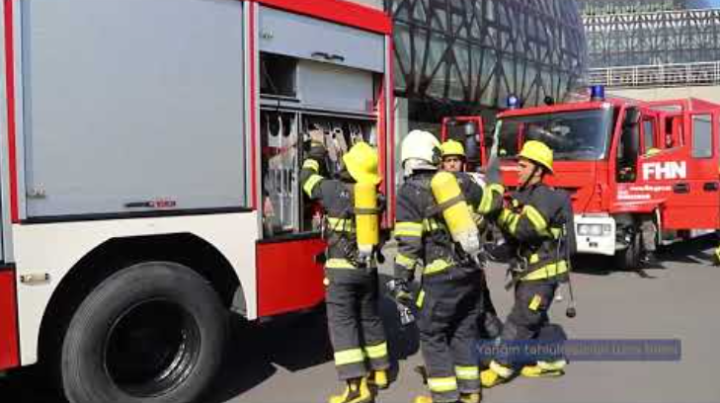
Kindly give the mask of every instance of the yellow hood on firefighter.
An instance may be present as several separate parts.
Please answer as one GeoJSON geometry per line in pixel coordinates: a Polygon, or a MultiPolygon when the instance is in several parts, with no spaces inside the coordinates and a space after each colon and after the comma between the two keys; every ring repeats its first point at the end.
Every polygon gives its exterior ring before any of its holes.
{"type": "Polygon", "coordinates": [[[352,147],[343,157],[343,161],[352,178],[359,182],[366,182],[376,184],[380,183],[381,179],[378,173],[378,154],[376,150],[366,142],[359,142],[352,147]]]}

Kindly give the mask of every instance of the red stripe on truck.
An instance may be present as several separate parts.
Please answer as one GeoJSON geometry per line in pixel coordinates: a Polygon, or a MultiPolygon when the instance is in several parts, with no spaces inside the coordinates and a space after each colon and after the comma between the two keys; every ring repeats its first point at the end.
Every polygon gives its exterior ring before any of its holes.
{"type": "Polygon", "coordinates": [[[0,267],[0,371],[19,366],[19,354],[17,327],[17,312],[15,274],[14,270],[5,270],[0,267]]]}
{"type": "Polygon", "coordinates": [[[372,32],[383,34],[390,34],[392,31],[392,22],[389,16],[381,10],[342,0],[256,0],[261,4],[313,17],[372,32]]]}
{"type": "Polygon", "coordinates": [[[7,119],[7,125],[9,164],[10,196],[11,219],[13,223],[19,222],[18,207],[17,172],[16,140],[15,99],[15,75],[14,66],[15,62],[14,53],[13,8],[14,0],[4,0],[4,24],[6,83],[7,119]]]}

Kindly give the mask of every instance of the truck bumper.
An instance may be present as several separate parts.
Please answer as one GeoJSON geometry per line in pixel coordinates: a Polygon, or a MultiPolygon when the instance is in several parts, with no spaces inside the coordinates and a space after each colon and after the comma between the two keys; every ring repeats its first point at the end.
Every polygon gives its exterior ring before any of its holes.
{"type": "Polygon", "coordinates": [[[574,215],[575,225],[575,233],[578,253],[593,254],[598,254],[610,256],[615,255],[616,245],[616,226],[615,221],[612,217],[606,216],[582,215],[574,215]]]}

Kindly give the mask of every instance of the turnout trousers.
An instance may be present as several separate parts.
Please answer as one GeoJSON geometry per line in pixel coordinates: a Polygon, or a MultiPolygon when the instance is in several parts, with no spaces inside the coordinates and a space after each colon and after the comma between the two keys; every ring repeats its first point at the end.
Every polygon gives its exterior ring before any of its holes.
{"type": "Polygon", "coordinates": [[[385,334],[378,307],[378,277],[376,269],[369,271],[354,269],[326,269],[326,303],[329,332],[334,352],[334,361],[341,381],[366,376],[370,370],[388,369],[389,359],[385,334]]]}
{"type": "MultiPolygon", "coordinates": [[[[514,305],[503,326],[501,339],[505,341],[534,339],[544,333],[543,329],[549,327],[548,311],[552,303],[558,284],[556,279],[547,279],[532,281],[521,281],[516,284],[514,292],[514,305]]],[[[525,363],[512,363],[502,357],[497,357],[496,361],[505,366],[525,363]]]]}
{"type": "Polygon", "coordinates": [[[480,269],[470,274],[458,274],[464,271],[457,267],[451,267],[444,272],[424,277],[423,284],[418,296],[417,303],[419,309],[418,322],[420,343],[427,374],[427,382],[434,403],[459,401],[460,393],[472,393],[480,391],[479,371],[476,352],[477,322],[483,306],[483,288],[484,274],[480,269]]]}

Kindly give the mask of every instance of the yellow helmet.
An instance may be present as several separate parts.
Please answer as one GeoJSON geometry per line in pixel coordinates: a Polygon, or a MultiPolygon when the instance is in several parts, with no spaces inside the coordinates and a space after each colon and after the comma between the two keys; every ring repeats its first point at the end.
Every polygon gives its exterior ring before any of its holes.
{"type": "Polygon", "coordinates": [[[549,147],[540,141],[531,140],[526,142],[525,142],[518,156],[518,157],[527,159],[542,166],[552,173],[553,171],[553,152],[549,147]]]}
{"type": "Polygon", "coordinates": [[[448,140],[441,145],[442,153],[442,157],[451,156],[458,156],[465,157],[465,153],[463,145],[459,142],[455,140],[448,140]]]}
{"type": "Polygon", "coordinates": [[[359,142],[352,147],[342,158],[345,165],[352,178],[359,182],[369,182],[377,185],[381,180],[378,171],[378,161],[379,159],[377,151],[367,143],[363,142],[359,142]]]}

